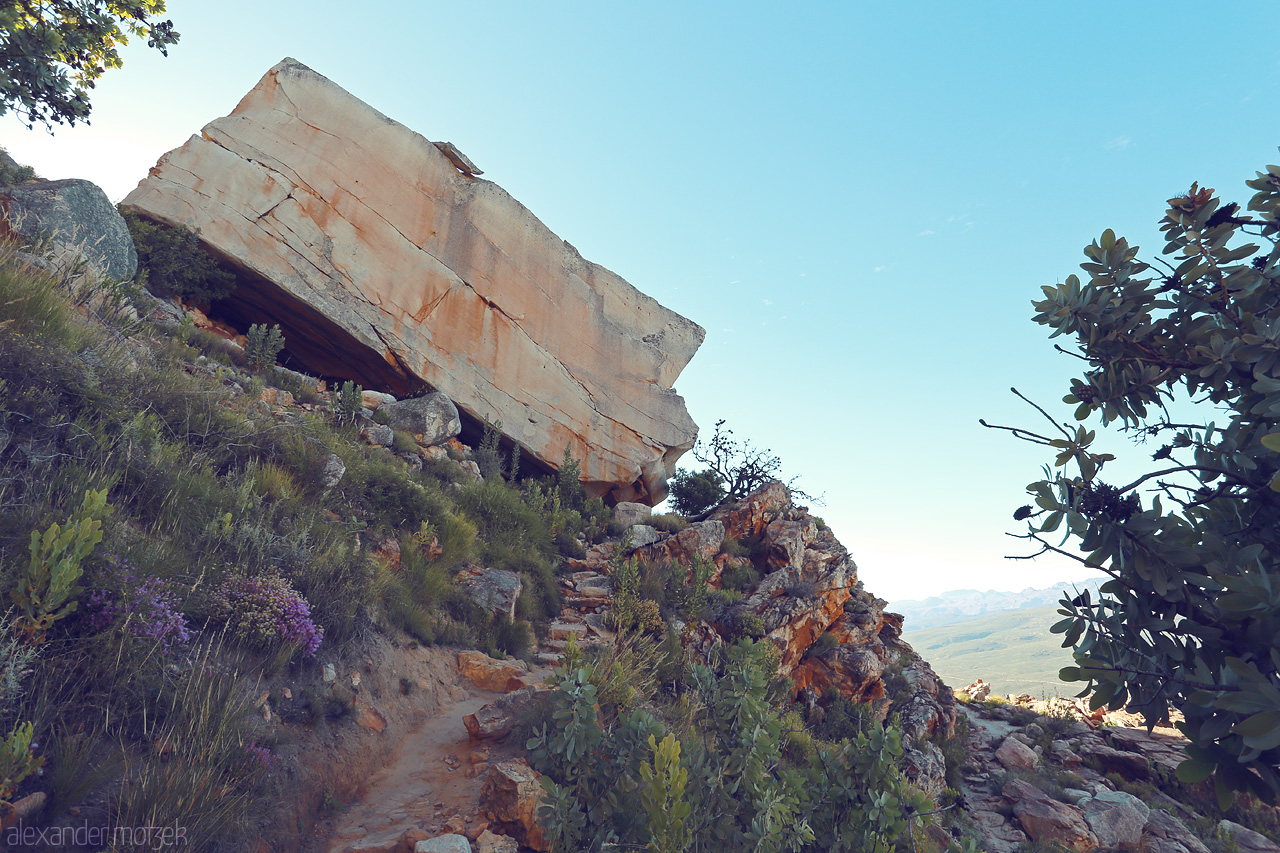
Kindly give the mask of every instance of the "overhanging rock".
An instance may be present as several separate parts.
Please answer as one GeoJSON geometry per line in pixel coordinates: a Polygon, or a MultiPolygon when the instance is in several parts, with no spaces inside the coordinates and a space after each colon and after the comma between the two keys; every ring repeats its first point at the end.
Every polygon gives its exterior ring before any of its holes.
{"type": "Polygon", "coordinates": [[[698,432],[672,385],[705,336],[702,328],[647,297],[614,273],[585,259],[496,184],[460,171],[436,144],[376,111],[296,60],[286,59],[269,71],[232,112],[163,157],[123,203],[150,219],[199,229],[204,246],[241,272],[242,282],[234,297],[243,316],[281,323],[291,354],[319,373],[353,378],[401,395],[429,387],[445,392],[467,416],[501,422],[503,432],[548,466],[557,467],[566,446],[581,461],[584,483],[593,493],[654,504],[666,496],[666,478],[698,432]]]}

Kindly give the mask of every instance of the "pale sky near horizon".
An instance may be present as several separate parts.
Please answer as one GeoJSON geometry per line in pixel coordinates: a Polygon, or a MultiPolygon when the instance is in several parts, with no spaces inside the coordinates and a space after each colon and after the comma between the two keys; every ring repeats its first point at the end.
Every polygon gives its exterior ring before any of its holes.
{"type": "MultiPolygon", "coordinates": [[[[183,36],[166,59],[137,44],[94,90],[92,124],[48,132],[0,118],[0,143],[47,178],[88,177],[120,200],[162,154],[226,112],[280,59],[291,55],[430,140],[448,140],[581,253],[707,329],[707,340],[675,385],[705,434],[723,417],[738,436],[774,451],[806,490],[827,496],[820,513],[852,553],[868,589],[887,599],[920,599],[947,590],[1041,587],[1082,574],[1067,561],[1009,562],[1004,555],[1026,553],[1011,515],[1050,455],[978,424],[979,419],[1038,428],[1038,415],[1008,393],[1014,385],[1066,420],[1071,412],[1058,402],[1076,368],[1029,319],[1040,288],[1078,271],[1082,248],[1109,226],[1153,256],[1163,247],[1156,227],[1167,199],[1197,181],[1245,204],[1254,172],[1280,160],[1280,57],[1265,48],[1275,12],[1272,3],[910,3],[649,3],[630,9],[601,3],[387,2],[365,16],[332,0],[262,2],[169,0],[169,15],[183,36]]],[[[1116,445],[1137,471],[1152,451],[1116,445]]]]}

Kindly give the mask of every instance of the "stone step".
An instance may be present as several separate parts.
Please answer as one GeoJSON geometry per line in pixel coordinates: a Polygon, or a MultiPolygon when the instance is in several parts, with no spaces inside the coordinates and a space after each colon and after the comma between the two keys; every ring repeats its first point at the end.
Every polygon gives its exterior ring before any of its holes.
{"type": "Polygon", "coordinates": [[[548,627],[549,637],[553,640],[566,640],[572,637],[580,638],[585,637],[588,632],[586,625],[581,622],[558,620],[551,623],[548,627]]]}

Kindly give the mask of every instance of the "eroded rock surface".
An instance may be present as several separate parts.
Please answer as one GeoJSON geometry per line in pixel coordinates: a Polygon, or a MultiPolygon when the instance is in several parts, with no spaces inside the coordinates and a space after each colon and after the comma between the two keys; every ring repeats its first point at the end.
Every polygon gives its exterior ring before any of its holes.
{"type": "Polygon", "coordinates": [[[199,229],[205,246],[241,273],[232,309],[242,322],[279,322],[291,355],[318,373],[352,379],[403,396],[427,387],[445,392],[473,422],[488,418],[548,468],[558,466],[566,446],[582,464],[583,483],[595,494],[652,504],[665,497],[667,476],[696,439],[696,428],[672,385],[703,339],[704,330],[646,296],[615,274],[586,260],[497,185],[462,172],[437,145],[373,109],[296,60],[286,59],[269,71],[235,109],[162,158],[124,203],[150,219],[199,229]]]}
{"type": "Polygon", "coordinates": [[[55,261],[83,258],[98,276],[124,281],[133,277],[138,261],[135,246],[124,221],[101,188],[86,179],[69,179],[54,181],[38,181],[0,189],[0,232],[31,241],[49,240],[55,261]]]}

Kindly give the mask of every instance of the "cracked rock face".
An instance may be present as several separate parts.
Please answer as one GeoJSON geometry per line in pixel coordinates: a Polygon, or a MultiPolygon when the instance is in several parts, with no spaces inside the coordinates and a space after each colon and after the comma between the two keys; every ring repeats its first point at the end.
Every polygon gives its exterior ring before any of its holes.
{"type": "Polygon", "coordinates": [[[547,467],[558,466],[566,446],[582,463],[583,484],[594,494],[653,504],[665,497],[667,476],[696,439],[696,428],[672,385],[705,336],[703,329],[641,293],[617,275],[585,259],[497,185],[461,171],[435,144],[378,112],[297,61],[288,58],[269,71],[231,113],[162,158],[124,203],[150,219],[200,230],[204,245],[241,274],[234,310],[248,322],[279,322],[291,354],[315,372],[354,380],[403,396],[428,388],[444,391],[473,422],[488,418],[547,467]]]}

